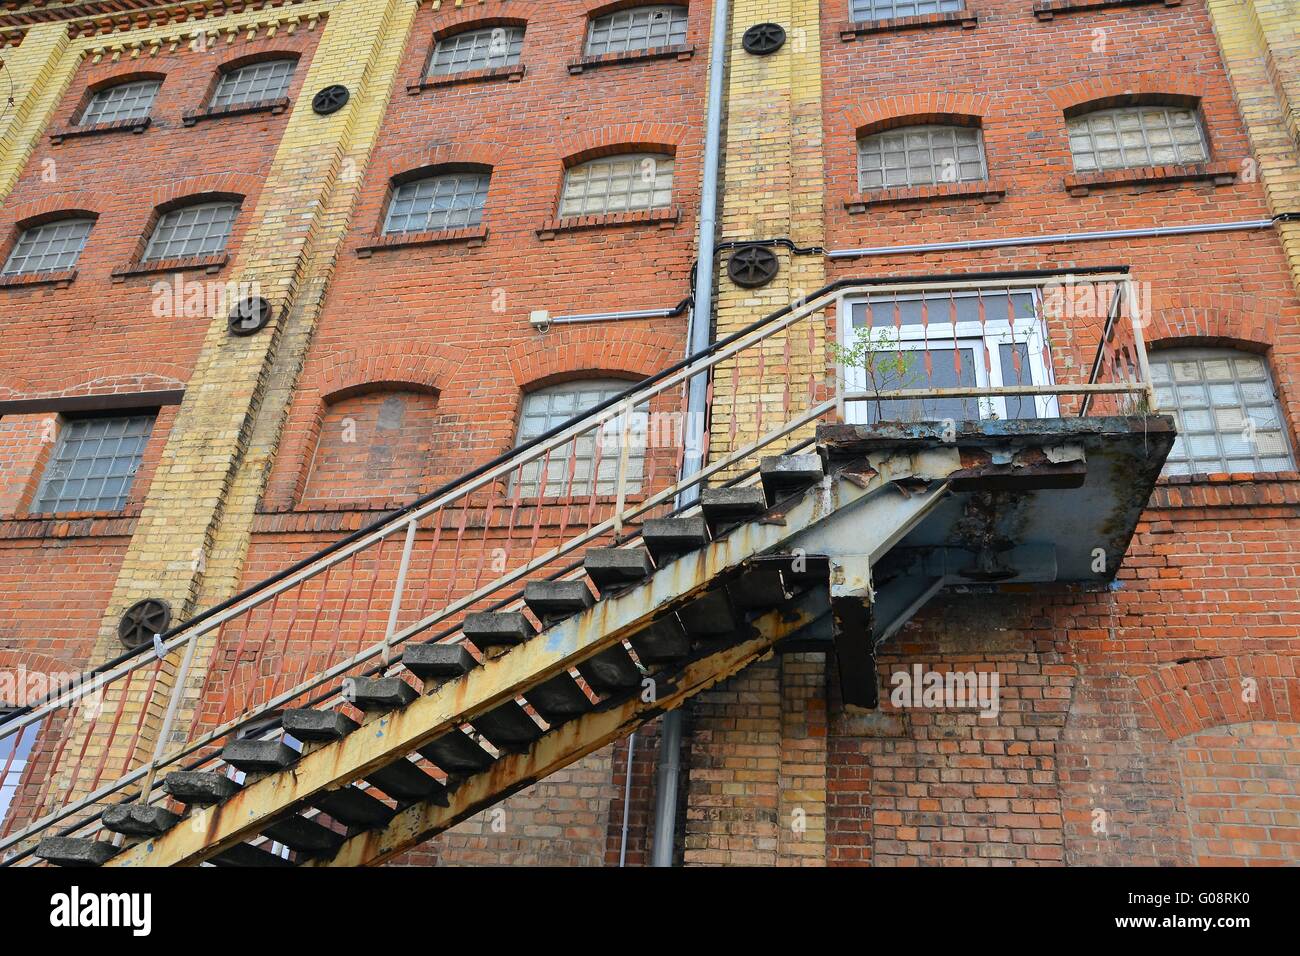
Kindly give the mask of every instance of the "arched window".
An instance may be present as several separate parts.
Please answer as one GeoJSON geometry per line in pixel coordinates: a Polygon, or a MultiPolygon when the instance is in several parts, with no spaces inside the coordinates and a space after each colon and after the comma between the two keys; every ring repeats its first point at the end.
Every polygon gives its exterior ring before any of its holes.
{"type": "Polygon", "coordinates": [[[685,43],[687,31],[687,9],[681,6],[667,5],[651,5],[622,10],[594,18],[589,23],[585,52],[587,56],[639,51],[685,43]]]}
{"type": "MultiPolygon", "coordinates": [[[[545,489],[541,489],[542,457],[528,463],[519,474],[518,493],[521,497],[581,496],[590,494],[615,495],[621,442],[624,426],[621,416],[608,420],[601,429],[593,429],[578,436],[576,440],[554,449],[546,461],[545,489]]],[[[626,390],[629,383],[621,380],[593,379],[563,383],[529,392],[524,397],[517,437],[517,445],[536,437],[626,390]]],[[[628,428],[630,438],[626,488],[631,493],[640,489],[644,472],[647,404],[637,407],[628,428]]]]}
{"type": "Polygon", "coordinates": [[[521,26],[497,26],[466,31],[442,38],[435,45],[426,74],[431,77],[444,76],[475,70],[496,68],[517,65],[520,61],[525,28],[521,26]]]}
{"type": "Polygon", "coordinates": [[[572,167],[566,171],[559,212],[560,218],[660,208],[671,204],[674,166],[673,157],[662,154],[635,153],[598,158],[572,167]]]}
{"type": "Polygon", "coordinates": [[[142,119],[148,116],[153,102],[161,84],[161,79],[147,79],[120,83],[98,90],[91,98],[83,112],[80,121],[80,125],[90,125],[127,120],[142,119]]]}
{"type": "Polygon", "coordinates": [[[125,415],[91,415],[66,419],[60,426],[56,446],[43,474],[32,510],[38,513],[52,513],[73,511],[116,511],[124,507],[155,422],[156,412],[125,415]]]}
{"type": "Polygon", "coordinates": [[[977,127],[932,124],[903,127],[862,137],[858,142],[858,165],[859,187],[861,191],[963,182],[975,182],[987,179],[987,170],[981,129],[977,127]]]}
{"type": "Polygon", "coordinates": [[[240,207],[236,201],[220,200],[195,203],[178,207],[164,213],[159,219],[151,235],[142,259],[146,261],[214,255],[224,251],[240,207]]]}
{"type": "Polygon", "coordinates": [[[75,266],[94,224],[94,219],[77,217],[51,221],[25,229],[19,236],[0,274],[6,276],[69,270],[75,266]]]}
{"type": "Polygon", "coordinates": [[[435,451],[437,396],[428,392],[408,391],[369,391],[337,400],[326,408],[303,500],[316,503],[362,500],[368,498],[406,498],[418,495],[423,478],[436,472],[435,451]]]}
{"type": "Polygon", "coordinates": [[[396,186],[391,197],[383,229],[384,234],[436,231],[475,227],[481,224],[490,178],[486,171],[465,171],[440,173],[406,181],[396,186]]]}
{"type": "Polygon", "coordinates": [[[1290,471],[1295,461],[1268,365],[1261,356],[1224,348],[1174,348],[1150,353],[1151,372],[1161,410],[1175,415],[1178,434],[1164,468],[1166,474],[1290,471]]]}
{"type": "Polygon", "coordinates": [[[850,4],[852,21],[859,22],[960,11],[964,9],[964,0],[851,0],[850,4]]]}
{"type": "Polygon", "coordinates": [[[1209,159],[1209,151],[1200,117],[1194,108],[1157,105],[1139,105],[1096,110],[1077,115],[1067,120],[1071,150],[1076,171],[1085,172],[1160,165],[1204,163],[1209,159]]]}
{"type": "Polygon", "coordinates": [[[286,96],[293,77],[297,61],[293,58],[282,58],[256,62],[222,72],[210,104],[212,108],[223,108],[280,99],[286,96]]]}

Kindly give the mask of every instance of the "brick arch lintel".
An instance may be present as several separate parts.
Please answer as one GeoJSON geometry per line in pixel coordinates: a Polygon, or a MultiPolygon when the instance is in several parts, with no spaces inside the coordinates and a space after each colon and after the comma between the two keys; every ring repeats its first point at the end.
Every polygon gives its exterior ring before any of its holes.
{"type": "Polygon", "coordinates": [[[680,342],[676,337],[648,330],[631,330],[612,337],[607,330],[592,327],[577,329],[555,329],[541,336],[540,340],[514,345],[506,358],[515,386],[522,392],[561,382],[593,377],[624,377],[632,381],[653,374],[679,358],[680,342]]]}
{"type": "Polygon", "coordinates": [[[675,155],[688,135],[688,128],[683,124],[634,122],[607,125],[559,139],[555,145],[556,152],[563,160],[566,167],[602,156],[628,152],[659,152],[675,155]]]}
{"type": "Polygon", "coordinates": [[[43,194],[41,198],[8,207],[5,212],[5,219],[21,228],[34,224],[46,218],[62,217],[63,213],[85,213],[97,217],[112,206],[113,198],[105,192],[96,190],[60,190],[43,194]]]}
{"type": "Polygon", "coordinates": [[[492,3],[478,4],[471,7],[446,6],[434,14],[432,40],[436,40],[474,28],[502,25],[525,25],[531,22],[543,21],[553,15],[549,5],[531,0],[498,0],[492,3]]]}
{"type": "Polygon", "coordinates": [[[487,141],[482,141],[472,144],[439,144],[425,149],[404,151],[393,154],[384,159],[378,168],[384,182],[390,182],[396,177],[444,166],[468,165],[495,168],[506,153],[509,144],[487,141]]]}
{"type": "Polygon", "coordinates": [[[123,83],[146,80],[154,80],[165,81],[167,76],[165,72],[158,70],[142,69],[138,61],[121,63],[119,69],[113,69],[95,77],[85,88],[84,95],[90,96],[100,91],[123,83]]]}
{"type": "Polygon", "coordinates": [[[989,108],[989,99],[986,95],[956,92],[935,92],[898,95],[855,105],[846,112],[847,121],[858,137],[905,125],[939,122],[959,122],[972,125],[980,125],[989,108]]]}
{"type": "Polygon", "coordinates": [[[1172,741],[1216,727],[1249,722],[1274,721],[1290,722],[1300,720],[1300,657],[1274,654],[1199,659],[1163,665],[1134,680],[1139,696],[1167,738],[1172,741]],[[1256,682],[1256,699],[1251,702],[1243,701],[1243,681],[1248,678],[1256,682]]]}
{"type": "Polygon", "coordinates": [[[1196,294],[1177,294],[1167,296],[1152,295],[1150,324],[1144,335],[1151,348],[1170,348],[1189,344],[1219,345],[1257,352],[1266,351],[1275,339],[1278,320],[1278,309],[1252,295],[1196,294]]]}
{"type": "Polygon", "coordinates": [[[245,198],[256,193],[259,187],[259,181],[255,176],[239,174],[213,173],[184,179],[153,190],[148,196],[144,205],[152,211],[186,200],[195,199],[207,195],[227,195],[245,198]]]}
{"type": "Polygon", "coordinates": [[[1162,74],[1112,74],[1067,84],[1047,91],[1048,98],[1066,115],[1090,110],[1141,102],[1198,101],[1204,96],[1200,79],[1189,75],[1162,74]]]}

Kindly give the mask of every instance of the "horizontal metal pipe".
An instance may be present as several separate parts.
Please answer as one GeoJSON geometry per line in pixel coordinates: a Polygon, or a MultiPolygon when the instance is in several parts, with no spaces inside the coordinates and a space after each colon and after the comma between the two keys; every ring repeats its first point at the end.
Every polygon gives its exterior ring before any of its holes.
{"type": "Polygon", "coordinates": [[[1229,223],[1218,223],[1116,230],[1009,237],[993,239],[831,250],[826,255],[832,259],[842,259],[889,255],[949,251],[967,251],[994,248],[1115,239],[1149,238],[1156,237],[1250,230],[1268,228],[1274,224],[1273,218],[1229,223]]]}
{"type": "Polygon", "coordinates": [[[593,322],[661,318],[671,317],[679,313],[676,308],[654,309],[567,315],[555,315],[550,318],[550,324],[571,324],[593,322]]]}

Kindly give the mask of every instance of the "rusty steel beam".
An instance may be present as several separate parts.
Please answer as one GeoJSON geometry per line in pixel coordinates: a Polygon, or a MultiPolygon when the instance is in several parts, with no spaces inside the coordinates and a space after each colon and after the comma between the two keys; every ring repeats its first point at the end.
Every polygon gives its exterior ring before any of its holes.
{"type": "Polygon", "coordinates": [[[770,654],[775,643],[803,628],[824,611],[824,602],[809,596],[788,609],[772,611],[753,622],[760,636],[693,660],[675,672],[655,675],[657,693],[654,701],[645,702],[638,693],[616,706],[591,712],[547,733],[526,752],[503,756],[487,771],[470,778],[452,793],[447,807],[425,802],[403,809],[382,829],[360,833],[347,840],[333,858],[306,861],[303,866],[323,867],[373,866],[384,862],[638,728],[643,724],[770,654]]]}
{"type": "Polygon", "coordinates": [[[950,473],[961,465],[956,454],[913,453],[895,456],[885,451],[876,461],[870,480],[831,482],[828,488],[815,487],[773,516],[740,526],[704,548],[668,564],[635,590],[604,600],[457,680],[384,717],[378,718],[338,742],[327,744],[305,755],[289,770],[261,778],[220,804],[199,810],[167,833],[123,850],[109,862],[113,866],[193,866],[256,834],[274,818],[309,801],[316,794],[362,778],[453,729],[634,633],[645,621],[683,604],[716,578],[836,513],[889,486],[890,481],[923,471],[950,473]]]}

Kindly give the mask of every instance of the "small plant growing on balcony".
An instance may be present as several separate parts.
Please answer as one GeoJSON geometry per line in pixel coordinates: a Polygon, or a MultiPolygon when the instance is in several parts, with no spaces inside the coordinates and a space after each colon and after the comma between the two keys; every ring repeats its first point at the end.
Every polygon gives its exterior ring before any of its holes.
{"type": "Polygon", "coordinates": [[[849,345],[832,344],[833,353],[837,362],[846,370],[852,368],[861,369],[864,374],[865,390],[872,393],[876,421],[884,420],[882,393],[913,387],[921,377],[914,367],[919,353],[902,349],[897,331],[889,327],[876,328],[861,326],[856,328],[853,342],[849,345]]]}

